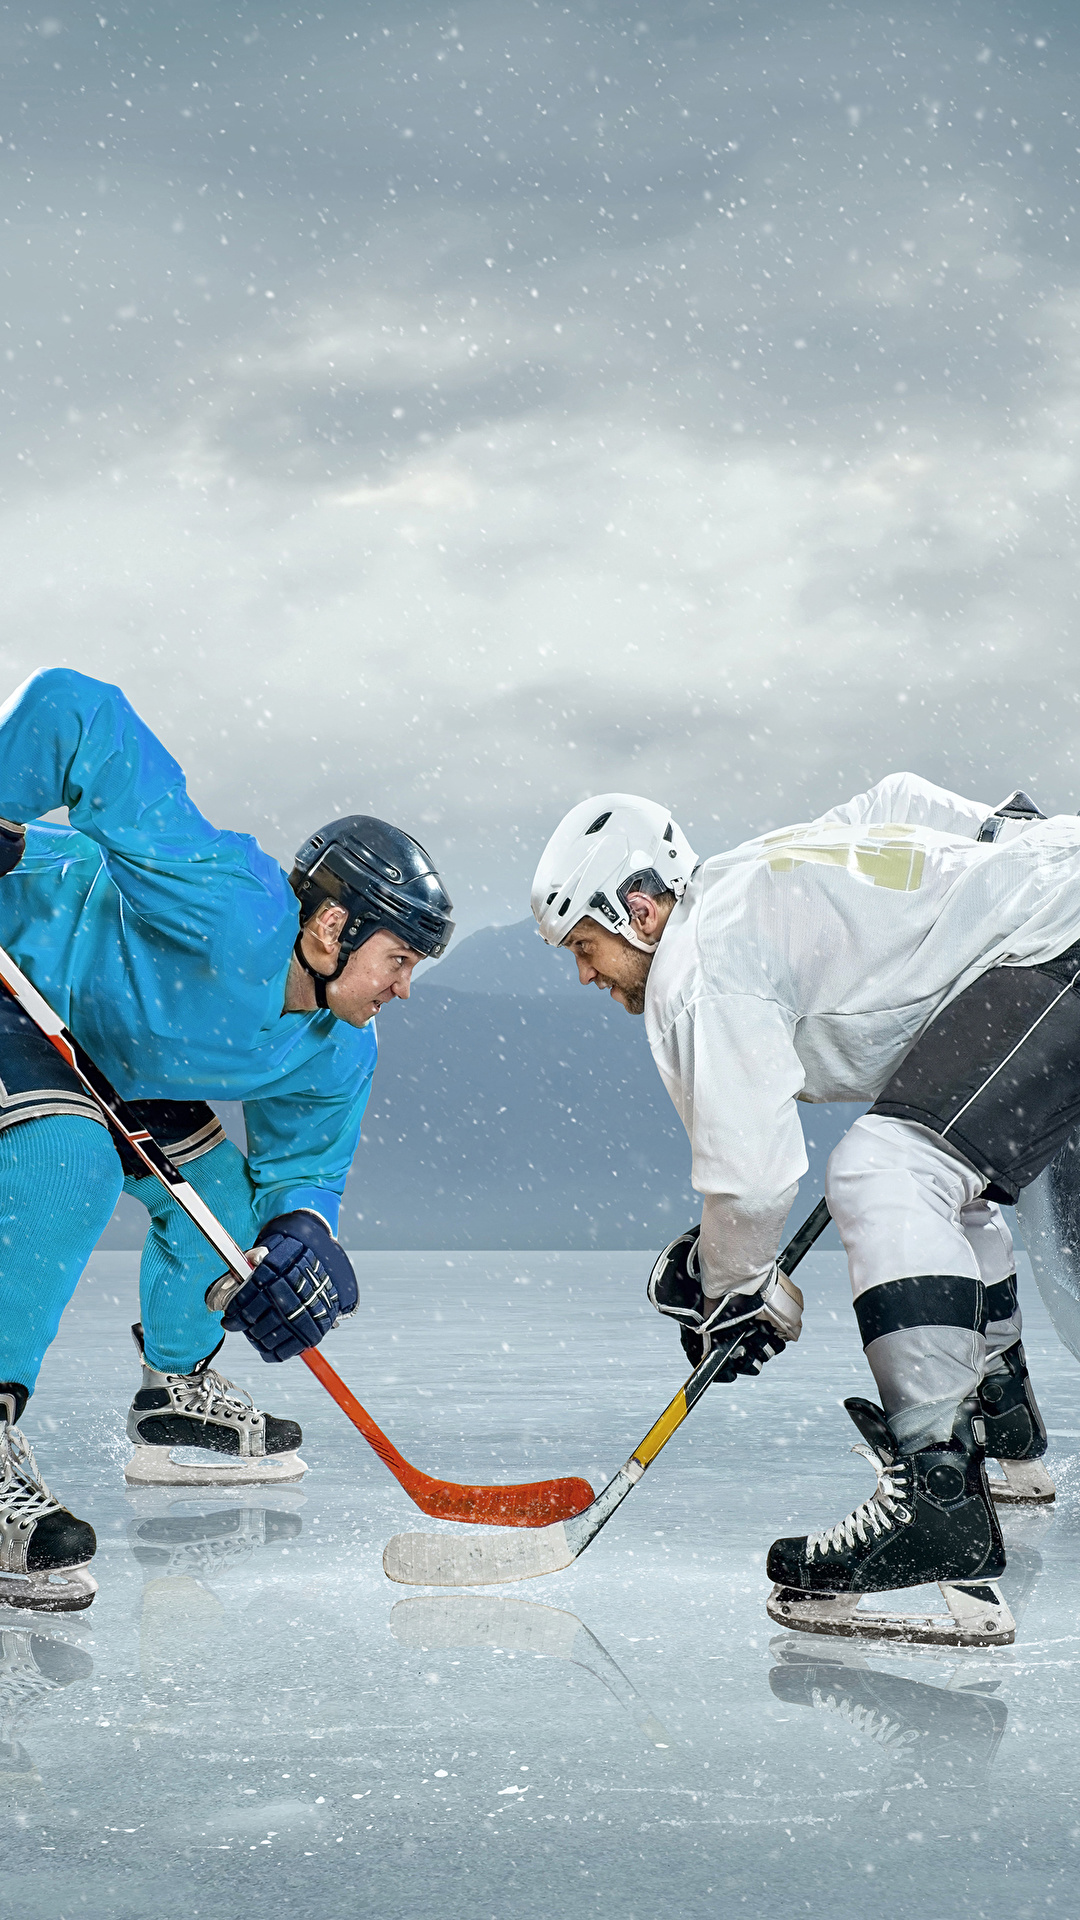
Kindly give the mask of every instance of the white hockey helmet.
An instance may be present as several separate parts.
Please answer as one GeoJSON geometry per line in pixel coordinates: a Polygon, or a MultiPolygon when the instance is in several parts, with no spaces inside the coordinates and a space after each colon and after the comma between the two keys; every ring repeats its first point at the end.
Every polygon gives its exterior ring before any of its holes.
{"type": "Polygon", "coordinates": [[[651,952],[653,947],[634,932],[626,896],[637,890],[656,895],[668,889],[681,899],[698,860],[667,808],[635,795],[607,792],[581,802],[566,815],[547,844],[536,871],[531,894],[532,911],[544,940],[556,947],[585,915],[616,932],[639,950],[651,952]]]}

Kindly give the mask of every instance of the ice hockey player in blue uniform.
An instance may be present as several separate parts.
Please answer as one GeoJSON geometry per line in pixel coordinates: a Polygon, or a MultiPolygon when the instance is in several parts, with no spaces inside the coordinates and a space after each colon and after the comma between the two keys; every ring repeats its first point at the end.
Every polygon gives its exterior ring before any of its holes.
{"type": "Polygon", "coordinates": [[[210,1364],[228,1330],[243,1330],[268,1360],[281,1361],[314,1344],[358,1303],[354,1273],[334,1234],[376,1061],[375,1011],[407,991],[418,959],[442,954],[453,930],[451,903],[429,858],[410,836],[371,816],[349,816],[310,836],[289,875],[249,836],[214,828],[189,800],[182,771],[118,689],[64,668],[33,675],[0,711],[0,941],[243,1247],[257,1249],[259,1263],[222,1318],[204,1303],[221,1264],[155,1181],[127,1159],[73,1073],[17,1006],[0,993],[0,1603],[59,1610],[89,1604],[94,1532],[49,1494],[18,1424],[63,1311],[123,1188],[146,1204],[151,1223],[141,1262],[138,1345],[144,1373],[127,1421],[135,1449],[127,1477],[144,1483],[299,1478],[299,1427],[260,1410],[210,1364]],[[247,1158],[226,1139],[209,1099],[243,1102],[247,1158]],[[205,1467],[188,1469],[172,1460],[174,1448],[201,1448],[205,1467]],[[65,807],[70,825],[25,824],[65,807]]]}

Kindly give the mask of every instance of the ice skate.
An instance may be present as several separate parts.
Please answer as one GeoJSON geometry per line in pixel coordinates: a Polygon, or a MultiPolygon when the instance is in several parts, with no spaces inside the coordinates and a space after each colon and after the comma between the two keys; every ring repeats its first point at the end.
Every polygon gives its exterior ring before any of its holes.
{"type": "Polygon", "coordinates": [[[997,1504],[1048,1504],[1054,1502],[1057,1490],[1041,1459],[1047,1448],[1046,1430],[1031,1385],[1022,1344],[1018,1343],[993,1357],[978,1392],[979,1406],[986,1426],[986,1454],[1000,1464],[1005,1479],[987,1478],[990,1495],[997,1504]]]}
{"type": "Polygon", "coordinates": [[[768,1555],[767,1570],[775,1585],[768,1601],[768,1614],[778,1624],[801,1631],[844,1636],[862,1635],[928,1644],[986,1646],[1013,1643],[1016,1625],[995,1581],[1005,1568],[1004,1546],[986,1482],[983,1421],[971,1401],[959,1408],[950,1439],[901,1453],[880,1408],[858,1398],[844,1404],[867,1444],[853,1448],[873,1465],[879,1478],[876,1492],[843,1521],[821,1533],[775,1541],[768,1555]],[[949,1611],[945,1614],[908,1614],[859,1608],[861,1596],[937,1582],[949,1611]]]}
{"type": "Polygon", "coordinates": [[[22,1386],[0,1384],[0,1606],[44,1612],[78,1611],[90,1605],[98,1586],[87,1570],[97,1544],[93,1528],[59,1504],[44,1483],[28,1441],[15,1424],[29,1397],[22,1386]]]}
{"type": "Polygon", "coordinates": [[[299,1480],[307,1469],[297,1452],[303,1436],[297,1423],[260,1411],[248,1395],[211,1367],[212,1353],[187,1375],[159,1372],[148,1365],[143,1354],[142,1327],[131,1328],[143,1367],[143,1382],[128,1413],[127,1432],[136,1449],[125,1469],[125,1480],[132,1485],[209,1485],[230,1486],[287,1482],[299,1480]],[[197,1449],[202,1458],[192,1464],[173,1458],[176,1449],[197,1449]]]}

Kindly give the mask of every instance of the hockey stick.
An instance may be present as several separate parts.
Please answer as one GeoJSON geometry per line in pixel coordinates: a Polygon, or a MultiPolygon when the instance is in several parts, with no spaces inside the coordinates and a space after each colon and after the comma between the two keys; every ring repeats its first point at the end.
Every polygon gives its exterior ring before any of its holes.
{"type": "MultiPolygon", "coordinates": [[[[461,1539],[441,1534],[398,1534],[390,1540],[383,1554],[384,1573],[397,1583],[421,1586],[466,1586],[501,1583],[545,1575],[567,1568],[588,1547],[707,1389],[742,1339],[746,1324],[734,1328],[727,1339],[705,1357],[627,1461],[585,1510],[547,1527],[529,1537],[498,1542],[485,1536],[461,1539]]],[[[827,1202],[823,1198],[777,1260],[783,1272],[790,1275],[821,1234],[830,1218],[827,1202]]]]}
{"type": "MultiPolygon", "coordinates": [[[[591,1484],[578,1477],[507,1486],[473,1486],[438,1480],[420,1471],[405,1460],[317,1349],[308,1349],[300,1357],[385,1464],[417,1506],[431,1517],[498,1526],[540,1527],[580,1512],[592,1498],[591,1484]]],[[[250,1278],[252,1270],[241,1248],[133,1113],[5,950],[0,946],[0,982],[71,1067],[112,1128],[172,1196],[218,1254],[239,1286],[250,1278]]]]}

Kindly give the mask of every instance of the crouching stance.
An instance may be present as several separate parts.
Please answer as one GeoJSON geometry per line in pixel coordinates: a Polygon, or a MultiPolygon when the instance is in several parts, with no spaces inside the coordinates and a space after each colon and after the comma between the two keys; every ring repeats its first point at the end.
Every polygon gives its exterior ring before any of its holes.
{"type": "Polygon", "coordinates": [[[288,875],[248,837],[213,828],[188,799],[182,772],[117,689],[69,671],[50,670],[27,681],[0,713],[0,942],[239,1244],[252,1251],[252,1279],[219,1298],[220,1260],[108,1126],[74,1073],[12,999],[0,992],[0,1604],[51,1610],[81,1608],[93,1598],[94,1531],[51,1496],[18,1425],[67,1302],[124,1186],[151,1215],[140,1271],[140,1321],[133,1330],[143,1376],[128,1414],[131,1482],[215,1484],[299,1478],[301,1428],[256,1406],[213,1363],[228,1330],[242,1331],[268,1361],[283,1361],[314,1345],[358,1304],[355,1275],[334,1234],[376,1059],[375,1011],[407,991],[418,958],[441,953],[452,931],[451,904],[425,852],[405,833],[364,815],[337,821],[309,838],[288,875]],[[249,1152],[229,1144],[208,1099],[242,1101],[249,1152]],[[21,824],[66,807],[69,826],[21,824]]]}
{"type": "Polygon", "coordinates": [[[544,938],[573,952],[583,984],[596,984],[645,1022],[654,1058],[693,1143],[693,1183],[703,1195],[702,1224],[664,1250],[648,1283],[653,1305],[679,1322],[684,1349],[695,1364],[736,1326],[746,1329],[719,1378],[755,1373],[800,1334],[801,1296],[775,1263],[781,1228],[807,1164],[795,1100],[875,1102],[831,1157],[827,1197],[848,1255],[860,1334],[882,1403],[846,1403],[879,1479],[877,1493],[840,1524],[772,1546],[770,1614],[785,1625],[842,1633],[871,1631],[965,1643],[1010,1640],[1015,1628],[994,1583],[1006,1562],[985,1465],[987,1453],[1003,1463],[998,1499],[1052,1500],[1053,1487],[1039,1462],[1047,1441],[1024,1363],[1011,1241],[1000,1210],[1045,1168],[1080,1116],[1080,821],[1045,818],[1020,794],[995,812],[908,775],[897,775],[812,823],[770,834],[700,864],[666,810],[630,795],[604,794],[573,809],[547,846],[534,881],[533,910],[544,938]],[[951,1613],[926,1617],[856,1613],[861,1594],[940,1582],[951,1613]]]}

